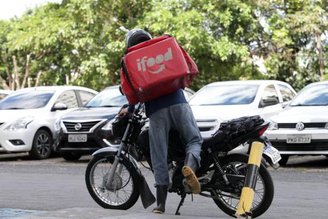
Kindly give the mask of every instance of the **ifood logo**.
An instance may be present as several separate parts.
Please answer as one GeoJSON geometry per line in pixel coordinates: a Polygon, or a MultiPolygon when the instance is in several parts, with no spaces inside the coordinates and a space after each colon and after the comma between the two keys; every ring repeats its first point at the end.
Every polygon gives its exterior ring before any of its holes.
{"type": "Polygon", "coordinates": [[[149,72],[153,74],[157,74],[161,72],[165,69],[165,62],[171,60],[172,60],[173,56],[172,55],[172,49],[170,48],[168,48],[167,52],[164,54],[160,54],[155,57],[146,58],[148,57],[146,56],[140,59],[137,59],[138,71],[145,72],[146,70],[147,72],[148,67],[152,67],[155,65],[159,65],[158,69],[156,70],[148,70],[148,72],[149,72]]]}

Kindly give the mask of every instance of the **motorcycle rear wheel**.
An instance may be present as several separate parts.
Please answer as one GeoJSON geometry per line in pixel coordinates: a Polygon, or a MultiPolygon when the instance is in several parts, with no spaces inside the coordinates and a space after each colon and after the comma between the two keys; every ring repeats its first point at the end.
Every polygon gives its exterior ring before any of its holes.
{"type": "MultiPolygon", "coordinates": [[[[253,219],[263,214],[270,206],[272,202],[274,195],[274,188],[273,181],[270,174],[266,168],[263,164],[261,164],[254,191],[254,198],[253,205],[251,211],[253,219]]],[[[215,192],[219,195],[214,199],[213,199],[217,206],[224,212],[232,217],[236,217],[235,215],[238,203],[240,198],[240,194],[227,193],[222,191],[218,188],[215,192]]],[[[248,156],[238,154],[234,154],[226,157],[220,161],[224,171],[231,174],[236,171],[240,174],[245,176],[247,171],[248,156]]],[[[242,180],[236,186],[241,188],[244,184],[244,180],[242,180]]]]}
{"type": "Polygon", "coordinates": [[[112,165],[114,160],[114,156],[109,156],[105,157],[101,156],[97,156],[92,158],[88,164],[85,175],[85,180],[88,191],[91,196],[98,204],[104,208],[109,209],[116,209],[125,210],[130,208],[138,201],[139,193],[137,183],[137,176],[131,167],[131,163],[126,159],[120,159],[116,172],[114,173],[113,182],[108,184],[108,174],[112,165]]]}

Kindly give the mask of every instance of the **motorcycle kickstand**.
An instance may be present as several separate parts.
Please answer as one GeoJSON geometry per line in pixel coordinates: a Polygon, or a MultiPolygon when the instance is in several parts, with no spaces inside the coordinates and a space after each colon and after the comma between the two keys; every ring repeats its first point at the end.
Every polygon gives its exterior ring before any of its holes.
{"type": "Polygon", "coordinates": [[[179,203],[178,207],[175,213],[175,215],[180,215],[180,212],[179,211],[184,202],[186,195],[186,194],[184,191],[181,195],[181,199],[179,203]]]}

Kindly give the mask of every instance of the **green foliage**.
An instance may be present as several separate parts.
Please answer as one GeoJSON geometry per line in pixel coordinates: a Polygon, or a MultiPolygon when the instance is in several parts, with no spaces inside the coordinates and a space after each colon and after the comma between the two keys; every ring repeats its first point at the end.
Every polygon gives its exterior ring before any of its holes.
{"type": "Polygon", "coordinates": [[[32,86],[36,83],[41,72],[40,84],[72,84],[85,86],[100,90],[107,86],[119,83],[120,60],[124,52],[125,29],[131,29],[137,27],[146,29],[154,36],[169,34],[175,37],[187,52],[195,59],[200,71],[193,84],[193,89],[197,90],[206,84],[214,81],[256,79],[276,79],[290,82],[296,89],[300,89],[308,83],[322,79],[324,73],[327,80],[324,63],[319,63],[319,53],[324,58],[327,42],[319,39],[327,28],[327,5],[326,1],[298,0],[285,1],[251,0],[146,0],[64,0],[61,4],[49,3],[41,7],[26,12],[22,17],[0,22],[0,79],[10,84],[10,76],[16,71],[20,80],[24,80],[26,69],[32,86]],[[14,55],[16,59],[16,70],[13,60],[14,55]],[[265,66],[260,70],[259,65],[265,66]]]}

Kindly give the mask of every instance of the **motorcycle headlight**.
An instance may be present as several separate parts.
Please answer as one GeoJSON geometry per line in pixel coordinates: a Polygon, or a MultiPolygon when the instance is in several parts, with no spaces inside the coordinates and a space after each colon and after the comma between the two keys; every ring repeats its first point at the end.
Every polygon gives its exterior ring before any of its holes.
{"type": "Polygon", "coordinates": [[[278,123],[274,122],[275,121],[270,121],[270,126],[269,124],[268,130],[277,130],[278,128],[278,123]]]}
{"type": "Polygon", "coordinates": [[[21,129],[27,129],[28,125],[32,122],[34,118],[30,116],[26,116],[28,117],[23,117],[16,120],[10,124],[5,128],[5,130],[14,131],[21,129]]]}

